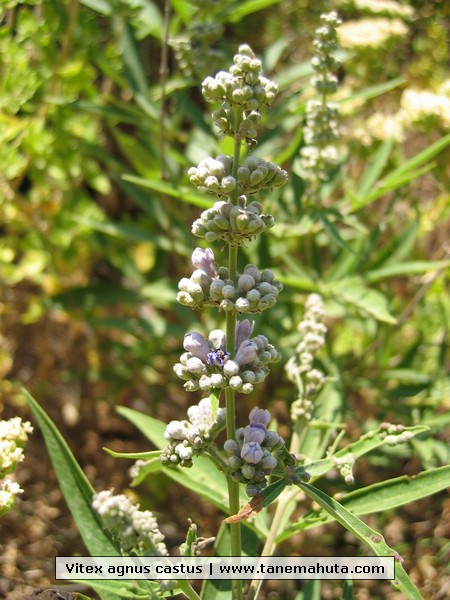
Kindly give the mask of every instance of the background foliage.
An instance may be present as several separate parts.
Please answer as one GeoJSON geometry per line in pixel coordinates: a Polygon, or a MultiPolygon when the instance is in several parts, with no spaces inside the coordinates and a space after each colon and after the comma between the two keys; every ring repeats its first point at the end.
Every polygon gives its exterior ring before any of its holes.
{"type": "MultiPolygon", "coordinates": [[[[24,383],[75,440],[117,437],[119,445],[133,434],[112,413],[115,405],[128,405],[165,420],[178,417],[190,401],[171,372],[187,329],[198,326],[199,315],[175,303],[177,280],[188,272],[194,242],[188,224],[213,201],[187,184],[187,169],[209,154],[227,151],[226,142],[217,142],[198,88],[208,66],[200,60],[211,46],[216,68],[226,67],[240,42],[248,42],[263,59],[266,71],[279,83],[281,94],[266,123],[256,154],[283,166],[290,174],[289,184],[266,198],[278,226],[247,249],[243,261],[272,266],[286,287],[276,308],[258,318],[260,328],[288,358],[298,341],[295,327],[302,317],[305,294],[315,290],[323,295],[329,320],[328,349],[320,358],[333,380],[321,397],[322,429],[306,443],[305,451],[330,442],[326,422],[340,423],[346,439],[353,439],[383,421],[431,427],[413,440],[414,458],[403,449],[380,450],[356,468],[356,480],[367,483],[448,463],[448,424],[450,420],[449,335],[449,150],[450,140],[449,7],[445,2],[420,0],[380,8],[367,1],[318,2],[262,0],[214,3],[212,14],[185,0],[173,0],[170,9],[150,0],[17,1],[3,1],[0,31],[0,378],[0,416],[5,418],[22,410],[19,389],[24,383]],[[307,209],[302,202],[304,187],[299,159],[306,101],[311,95],[311,39],[321,11],[336,7],[344,20],[338,101],[341,115],[340,163],[321,192],[321,205],[307,209]],[[201,38],[195,26],[209,21],[223,25],[223,31],[201,38]],[[388,31],[384,39],[370,39],[369,31],[388,31]],[[365,26],[364,44],[358,43],[357,29],[365,26]]],[[[433,595],[440,586],[424,565],[445,563],[445,535],[431,523],[423,535],[433,538],[429,552],[417,547],[407,513],[395,522],[388,513],[379,517],[379,527],[392,526],[394,543],[415,564],[417,580],[433,595]]],[[[280,365],[257,394],[242,399],[239,410],[243,416],[257,403],[273,410],[287,433],[289,403],[296,399],[280,365]]],[[[171,491],[162,476],[138,488],[142,502],[163,507],[171,491]]],[[[103,474],[100,458],[92,470],[95,487],[116,485],[122,480],[103,474]]],[[[324,532],[321,541],[332,555],[346,540],[332,540],[324,532]]],[[[220,325],[213,313],[203,314],[204,329],[220,325]]],[[[442,498],[426,510],[443,511],[442,498]]],[[[345,485],[329,480],[329,493],[345,485]]],[[[97,452],[103,441],[95,439],[90,452],[97,452]]],[[[216,513],[211,512],[211,535],[216,513]]]]}

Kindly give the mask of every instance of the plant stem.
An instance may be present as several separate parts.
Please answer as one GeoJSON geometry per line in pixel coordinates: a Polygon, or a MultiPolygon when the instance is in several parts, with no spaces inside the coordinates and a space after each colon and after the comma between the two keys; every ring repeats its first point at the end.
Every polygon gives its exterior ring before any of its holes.
{"type": "MultiPolygon", "coordinates": [[[[283,529],[284,524],[283,521],[287,521],[292,513],[292,508],[290,511],[290,506],[299,494],[298,488],[293,490],[285,490],[281,495],[277,503],[277,507],[271,525],[267,538],[262,551],[261,556],[271,556],[275,550],[276,546],[276,538],[279,531],[283,529]]],[[[302,421],[304,428],[302,431],[298,422],[292,437],[290,448],[290,452],[294,454],[298,454],[300,446],[300,441],[303,436],[301,434],[307,429],[308,423],[306,420],[302,421]]],[[[255,600],[259,594],[262,584],[262,580],[254,580],[251,581],[246,600],[255,600]]]]}
{"type": "MultiPolygon", "coordinates": [[[[225,390],[226,418],[227,439],[235,439],[236,426],[235,423],[236,407],[235,398],[235,391],[228,386],[225,390]]],[[[235,311],[228,311],[226,315],[226,350],[230,356],[234,356],[235,352],[236,328],[237,319],[235,311]]],[[[227,480],[229,496],[229,505],[230,515],[238,514],[240,508],[239,489],[239,483],[234,481],[227,472],[227,480]]],[[[230,525],[231,549],[231,556],[241,556],[241,528],[240,523],[234,523],[230,525]]],[[[230,279],[235,281],[237,276],[237,266],[238,248],[234,245],[228,245],[228,266],[230,279]]],[[[237,172],[239,165],[241,142],[235,139],[234,144],[233,169],[233,176],[237,177],[237,172]]],[[[242,596],[242,586],[240,580],[233,580],[232,585],[232,596],[233,600],[241,600],[242,596]]],[[[231,197],[231,201],[234,205],[237,204],[238,193],[236,188],[231,197]]]]}

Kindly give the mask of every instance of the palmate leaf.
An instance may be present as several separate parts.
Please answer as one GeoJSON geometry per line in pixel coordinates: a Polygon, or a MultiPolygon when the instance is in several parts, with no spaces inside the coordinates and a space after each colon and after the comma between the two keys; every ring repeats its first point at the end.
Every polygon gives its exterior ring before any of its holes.
{"type": "MultiPolygon", "coordinates": [[[[92,498],[95,492],[56,426],[45,412],[25,389],[23,392],[27,402],[37,421],[41,430],[62,492],[82,538],[88,550],[92,556],[121,556],[120,550],[116,544],[103,530],[96,514],[92,508],[92,498]]],[[[143,590],[124,582],[112,580],[104,580],[102,584],[101,597],[105,600],[117,600],[125,597],[130,599],[142,596],[143,590]]]]}
{"type": "Polygon", "coordinates": [[[401,563],[400,558],[396,552],[386,544],[382,535],[368,526],[341,504],[320,490],[306,483],[299,483],[298,486],[314,501],[320,505],[322,509],[349,531],[376,555],[381,557],[390,556],[394,556],[398,559],[395,564],[395,575],[396,579],[391,584],[400,590],[408,600],[423,600],[420,592],[409,578],[401,563]]]}

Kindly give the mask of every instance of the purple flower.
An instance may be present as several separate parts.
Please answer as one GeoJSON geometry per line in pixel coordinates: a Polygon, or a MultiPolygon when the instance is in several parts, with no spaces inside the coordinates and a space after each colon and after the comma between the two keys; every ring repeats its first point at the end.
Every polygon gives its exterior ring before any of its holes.
{"type": "Polygon", "coordinates": [[[215,278],[218,276],[216,268],[215,259],[213,251],[209,248],[205,249],[197,248],[193,251],[191,260],[194,267],[203,271],[211,278],[215,278]]]}
{"type": "Polygon", "coordinates": [[[264,441],[267,433],[267,428],[262,424],[258,423],[256,424],[252,424],[245,427],[244,434],[244,439],[245,443],[256,442],[261,445],[264,441]]]}
{"type": "Polygon", "coordinates": [[[208,353],[207,357],[207,361],[208,365],[213,366],[217,366],[222,367],[226,361],[229,355],[230,354],[226,352],[219,348],[208,353]]]}
{"type": "Polygon", "coordinates": [[[257,359],[258,357],[258,349],[256,345],[253,341],[247,339],[242,342],[238,348],[238,350],[234,358],[235,362],[236,362],[241,366],[245,365],[257,359]]]}
{"type": "Polygon", "coordinates": [[[249,415],[249,420],[251,425],[256,424],[261,424],[267,426],[271,419],[271,416],[269,411],[265,409],[261,409],[258,407],[254,407],[251,411],[249,415]]]}
{"type": "Polygon", "coordinates": [[[185,350],[189,352],[194,356],[206,363],[208,359],[208,355],[210,351],[210,347],[204,336],[197,332],[193,332],[185,335],[184,340],[183,346],[185,350]]]}
{"type": "Polygon", "coordinates": [[[242,343],[249,338],[253,331],[254,326],[254,322],[250,322],[247,318],[237,323],[236,328],[236,336],[235,345],[238,349],[242,343]]]}
{"type": "Polygon", "coordinates": [[[263,452],[260,445],[256,442],[250,442],[244,444],[241,451],[241,458],[248,463],[255,464],[259,463],[263,457],[263,452]]]}

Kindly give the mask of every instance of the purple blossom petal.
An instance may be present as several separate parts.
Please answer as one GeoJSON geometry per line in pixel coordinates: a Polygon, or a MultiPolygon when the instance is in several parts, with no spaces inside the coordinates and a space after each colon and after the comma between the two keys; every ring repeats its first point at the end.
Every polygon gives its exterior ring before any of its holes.
{"type": "Polygon", "coordinates": [[[210,248],[205,249],[197,248],[193,251],[191,260],[194,267],[203,271],[211,278],[215,278],[218,276],[216,267],[214,253],[210,248]]]}
{"type": "Polygon", "coordinates": [[[250,322],[247,318],[237,323],[236,328],[236,336],[235,345],[238,349],[242,343],[249,338],[253,331],[254,325],[254,321],[250,322]]]}
{"type": "Polygon", "coordinates": [[[194,356],[206,363],[208,358],[208,354],[210,351],[210,347],[204,336],[197,332],[193,332],[185,335],[184,340],[183,346],[185,350],[189,352],[194,356]]]}
{"type": "Polygon", "coordinates": [[[252,424],[245,427],[244,434],[244,439],[245,443],[256,442],[261,445],[264,441],[267,433],[266,427],[260,423],[252,424]]]}
{"type": "Polygon", "coordinates": [[[244,340],[240,345],[236,354],[233,360],[241,366],[245,365],[257,359],[258,357],[258,349],[256,345],[253,341],[249,340],[244,340]]]}
{"type": "Polygon", "coordinates": [[[256,442],[251,442],[249,443],[245,443],[242,448],[241,453],[241,458],[248,463],[252,464],[256,464],[260,462],[263,457],[263,451],[260,445],[256,442]]]}

